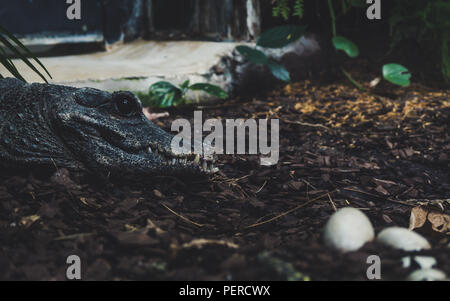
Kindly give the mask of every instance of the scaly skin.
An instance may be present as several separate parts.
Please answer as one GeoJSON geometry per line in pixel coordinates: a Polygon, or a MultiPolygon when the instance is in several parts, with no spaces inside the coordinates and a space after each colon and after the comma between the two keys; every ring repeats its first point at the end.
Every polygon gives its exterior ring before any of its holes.
{"type": "Polygon", "coordinates": [[[191,172],[210,172],[214,169],[211,162],[194,154],[184,155],[174,154],[171,149],[172,136],[149,121],[142,112],[142,104],[134,94],[124,91],[109,93],[90,88],[77,88],[47,84],[26,84],[14,78],[0,79],[0,164],[15,167],[34,167],[39,166],[65,168],[78,172],[90,172],[102,174],[169,174],[191,172]]]}

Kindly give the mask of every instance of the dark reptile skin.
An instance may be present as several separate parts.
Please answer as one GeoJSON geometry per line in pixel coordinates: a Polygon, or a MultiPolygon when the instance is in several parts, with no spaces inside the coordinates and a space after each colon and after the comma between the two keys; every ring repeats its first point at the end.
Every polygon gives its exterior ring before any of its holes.
{"type": "Polygon", "coordinates": [[[92,172],[124,174],[129,173],[159,174],[170,173],[193,168],[179,163],[171,165],[162,157],[145,151],[150,144],[164,152],[171,153],[170,144],[173,136],[167,133],[148,120],[142,112],[142,104],[133,93],[123,91],[110,93],[90,88],[77,88],[48,84],[27,84],[12,78],[0,79],[0,165],[30,167],[40,166],[64,168],[78,172],[88,171],[92,172]],[[138,107],[132,117],[123,117],[117,108],[117,101],[124,98],[134,102],[138,107]]]}

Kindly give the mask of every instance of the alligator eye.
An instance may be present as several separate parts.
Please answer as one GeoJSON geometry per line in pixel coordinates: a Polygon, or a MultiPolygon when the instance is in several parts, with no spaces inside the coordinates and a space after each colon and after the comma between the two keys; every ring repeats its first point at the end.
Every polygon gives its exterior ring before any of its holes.
{"type": "Polygon", "coordinates": [[[121,116],[122,115],[128,117],[134,114],[138,111],[138,106],[136,102],[134,100],[126,98],[119,98],[116,102],[116,106],[117,110],[121,116]]]}

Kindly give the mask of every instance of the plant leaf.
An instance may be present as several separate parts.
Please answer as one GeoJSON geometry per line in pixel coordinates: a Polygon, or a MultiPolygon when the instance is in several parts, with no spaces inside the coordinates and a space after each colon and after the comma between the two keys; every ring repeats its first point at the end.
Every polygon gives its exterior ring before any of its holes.
{"type": "Polygon", "coordinates": [[[188,88],[190,84],[190,80],[187,80],[181,84],[180,87],[183,91],[188,88]]]}
{"type": "Polygon", "coordinates": [[[263,33],[258,37],[257,41],[257,45],[266,48],[281,48],[288,45],[293,42],[299,39],[305,32],[307,26],[289,25],[284,25],[282,26],[278,26],[268,30],[263,33]]]}
{"type": "MultiPolygon", "coordinates": [[[[52,77],[49,72],[37,57],[32,54],[30,50],[19,41],[14,35],[9,32],[4,28],[0,26],[0,42],[2,43],[9,49],[17,56],[30,68],[37,74],[46,82],[48,82],[44,75],[31,63],[25,55],[27,55],[31,57],[34,61],[39,64],[51,79],[52,77]],[[21,53],[15,46],[10,43],[8,39],[14,42],[18,47],[18,48],[23,50],[25,54],[21,53]]],[[[25,81],[23,77],[19,78],[25,81]]]]}
{"type": "Polygon", "coordinates": [[[272,73],[276,78],[286,82],[290,82],[290,75],[287,69],[278,63],[270,59],[266,65],[268,66],[272,73]]]}
{"type": "Polygon", "coordinates": [[[391,64],[387,64],[383,66],[382,71],[384,79],[394,84],[402,86],[409,86],[410,82],[411,74],[407,68],[401,65],[392,63],[391,64]]]}
{"type": "Polygon", "coordinates": [[[2,64],[12,75],[18,79],[23,81],[26,82],[26,81],[18,71],[17,69],[11,60],[7,58],[7,55],[5,51],[0,47],[0,64],[2,64]]]}
{"type": "Polygon", "coordinates": [[[235,47],[237,48],[235,49],[240,53],[247,59],[251,62],[255,64],[266,64],[268,61],[268,57],[262,52],[256,49],[246,46],[241,46],[243,45],[235,47]]]}
{"type": "Polygon", "coordinates": [[[197,83],[199,84],[194,84],[189,87],[190,90],[199,90],[204,91],[219,98],[224,99],[228,98],[228,94],[221,88],[218,86],[210,84],[204,83],[197,83]]]}
{"type": "Polygon", "coordinates": [[[349,56],[353,58],[357,57],[359,54],[359,50],[357,46],[351,41],[344,37],[340,36],[335,36],[332,40],[334,46],[337,50],[341,50],[345,52],[349,56]]]}
{"type": "Polygon", "coordinates": [[[183,99],[183,95],[182,90],[170,83],[164,81],[160,81],[150,86],[149,91],[149,95],[153,101],[154,104],[162,108],[174,106],[180,103],[183,99]]]}

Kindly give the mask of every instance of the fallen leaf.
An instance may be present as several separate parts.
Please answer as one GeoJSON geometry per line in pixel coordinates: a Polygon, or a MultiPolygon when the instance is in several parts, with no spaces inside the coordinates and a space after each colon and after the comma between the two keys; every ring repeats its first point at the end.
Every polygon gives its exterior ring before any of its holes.
{"type": "Polygon", "coordinates": [[[40,219],[40,216],[38,215],[30,215],[32,216],[23,217],[21,220],[21,224],[26,228],[30,227],[33,223],[40,219]]]}
{"type": "Polygon", "coordinates": [[[450,216],[442,213],[432,212],[431,211],[428,215],[428,220],[431,224],[434,231],[446,234],[450,234],[450,216]]]}
{"type": "Polygon", "coordinates": [[[414,229],[423,227],[427,219],[428,211],[423,208],[425,207],[420,206],[413,208],[411,211],[409,227],[409,231],[414,229]]]}
{"type": "Polygon", "coordinates": [[[450,234],[450,215],[440,212],[438,212],[425,206],[419,206],[411,209],[410,222],[409,229],[411,230],[424,227],[427,221],[429,222],[433,231],[445,234],[450,234]]]}

